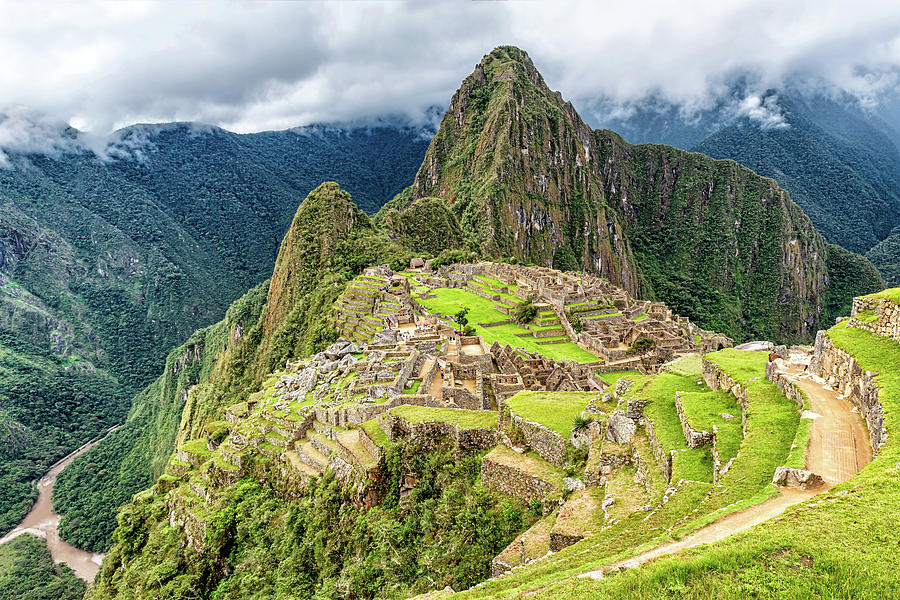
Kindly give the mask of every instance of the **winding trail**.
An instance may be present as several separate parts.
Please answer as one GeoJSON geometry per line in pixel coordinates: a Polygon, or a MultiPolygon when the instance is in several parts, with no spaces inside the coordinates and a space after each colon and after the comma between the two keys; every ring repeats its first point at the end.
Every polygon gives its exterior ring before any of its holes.
{"type": "Polygon", "coordinates": [[[60,538],[58,531],[60,516],[54,510],[51,495],[57,476],[77,457],[86,452],[119,427],[119,425],[107,431],[103,436],[82,446],[53,465],[49,471],[37,482],[38,498],[31,510],[18,526],[0,539],[0,545],[24,534],[31,534],[46,539],[48,548],[55,563],[66,563],[79,578],[89,583],[93,581],[104,555],[75,548],[60,538]]]}
{"type": "Polygon", "coordinates": [[[822,380],[807,373],[808,361],[801,355],[793,354],[784,365],[783,372],[809,396],[811,410],[803,416],[813,419],[810,429],[810,439],[806,457],[806,469],[822,476],[826,484],[814,490],[802,490],[779,487],[780,495],[762,503],[728,515],[686,536],[678,541],[665,543],[636,556],[612,564],[601,569],[583,573],[578,576],[600,579],[609,571],[624,568],[634,568],[659,557],[702,545],[719,541],[779,515],[788,507],[805,501],[839,483],[848,480],[861,470],[873,458],[867,431],[854,407],[822,380]]]}

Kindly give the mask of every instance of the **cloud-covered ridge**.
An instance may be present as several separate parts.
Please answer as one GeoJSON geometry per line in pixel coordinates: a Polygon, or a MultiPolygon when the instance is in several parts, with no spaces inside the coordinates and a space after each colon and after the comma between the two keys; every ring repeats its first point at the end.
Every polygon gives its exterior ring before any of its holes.
{"type": "MultiPolygon", "coordinates": [[[[896,96],[900,70],[900,10],[892,3],[867,0],[829,5],[806,0],[788,3],[772,0],[669,2],[654,0],[640,3],[373,3],[226,3],[215,7],[192,3],[6,3],[0,23],[0,54],[5,60],[0,75],[0,106],[25,105],[85,131],[103,134],[137,122],[200,121],[241,132],[291,128],[312,123],[369,120],[385,114],[421,115],[429,106],[445,106],[460,81],[485,54],[499,44],[515,44],[528,51],[550,85],[581,108],[600,96],[622,108],[651,95],[696,111],[718,101],[734,79],[749,72],[760,84],[758,90],[777,89],[787,77],[821,78],[854,94],[871,107],[896,96]]],[[[46,129],[22,130],[7,122],[0,146],[24,148],[47,141],[49,151],[63,151],[67,143],[46,129]]],[[[740,99],[739,109],[766,126],[779,127],[777,107],[759,93],[740,99]]]]}

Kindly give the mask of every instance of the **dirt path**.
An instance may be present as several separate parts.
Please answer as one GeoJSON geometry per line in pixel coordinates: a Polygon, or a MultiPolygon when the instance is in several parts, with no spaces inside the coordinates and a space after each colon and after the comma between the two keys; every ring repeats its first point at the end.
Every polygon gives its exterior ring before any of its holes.
{"type": "Polygon", "coordinates": [[[815,416],[810,431],[810,442],[807,453],[806,468],[820,475],[830,484],[840,483],[849,479],[873,459],[867,431],[857,412],[852,412],[852,405],[835,391],[798,369],[790,368],[786,374],[809,396],[811,411],[815,416]]]}
{"type": "MultiPolygon", "coordinates": [[[[1,545],[23,534],[30,534],[45,538],[54,562],[67,564],[78,577],[89,583],[92,582],[103,558],[102,554],[89,552],[73,547],[59,537],[58,528],[60,517],[54,510],[51,495],[57,476],[78,456],[82,454],[101,441],[102,437],[81,447],[58,462],[38,481],[38,500],[20,524],[0,540],[1,545]]],[[[115,427],[108,431],[107,435],[119,427],[115,427]]]]}
{"type": "Polygon", "coordinates": [[[659,557],[697,546],[719,541],[779,515],[788,507],[803,502],[836,484],[849,479],[863,468],[873,457],[866,429],[850,402],[805,372],[805,364],[787,363],[786,368],[788,376],[809,396],[812,415],[803,415],[813,419],[810,429],[810,441],[807,452],[806,468],[821,475],[826,481],[826,485],[814,490],[802,490],[779,488],[781,495],[760,504],[726,516],[700,529],[678,541],[666,543],[629,559],[621,561],[603,569],[583,573],[578,576],[599,579],[611,568],[634,568],[659,557]]]}

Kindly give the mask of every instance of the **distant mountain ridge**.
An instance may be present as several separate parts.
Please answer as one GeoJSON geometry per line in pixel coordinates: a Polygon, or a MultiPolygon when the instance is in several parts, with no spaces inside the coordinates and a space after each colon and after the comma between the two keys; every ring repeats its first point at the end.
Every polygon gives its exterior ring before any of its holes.
{"type": "Polygon", "coordinates": [[[363,208],[373,212],[411,181],[427,146],[430,129],[386,121],[373,126],[320,125],[284,131],[241,135],[211,126],[186,123],[132,126],[115,133],[111,143],[92,152],[76,130],[53,123],[37,123],[22,143],[1,149],[0,173],[0,408],[0,531],[11,525],[31,503],[28,482],[38,477],[50,463],[125,416],[129,399],[162,371],[166,354],[199,328],[221,319],[230,303],[271,274],[279,244],[301,200],[324,180],[335,179],[352,191],[363,208]]]}
{"type": "MultiPolygon", "coordinates": [[[[765,89],[754,93],[752,81],[738,80],[711,107],[698,111],[653,97],[636,102],[625,111],[602,101],[594,104],[594,122],[617,131],[633,143],[664,143],[720,158],[732,159],[763,175],[774,178],[809,216],[815,226],[829,241],[855,252],[866,254],[887,237],[900,223],[900,135],[876,113],[865,107],[853,95],[821,82],[789,81],[783,89],[765,89]]],[[[890,242],[868,256],[891,284],[900,284],[896,274],[900,266],[900,255],[890,242]]]]}
{"type": "Polygon", "coordinates": [[[851,288],[860,293],[883,285],[880,276],[864,258],[827,244],[800,209],[775,182],[731,161],[717,161],[702,155],[653,144],[632,146],[611,130],[591,130],[559,93],[550,90],[526,53],[514,47],[499,47],[486,56],[456,92],[412,185],[383,208],[376,219],[407,241],[413,232],[433,230],[428,214],[415,208],[423,198],[442,198],[463,234],[460,245],[496,257],[508,257],[568,270],[590,269],[638,296],[658,298],[705,327],[736,338],[808,339],[818,325],[847,310],[851,288]]]}

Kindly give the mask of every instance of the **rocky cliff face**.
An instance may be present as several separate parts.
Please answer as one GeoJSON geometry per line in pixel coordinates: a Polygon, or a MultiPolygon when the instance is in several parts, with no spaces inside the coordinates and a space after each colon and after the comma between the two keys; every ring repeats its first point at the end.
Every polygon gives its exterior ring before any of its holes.
{"type": "Polygon", "coordinates": [[[491,256],[510,256],[545,265],[565,266],[566,259],[599,273],[634,294],[642,289],[635,260],[616,213],[610,209],[595,176],[598,158],[591,130],[580,118],[572,106],[549,89],[527,55],[516,48],[502,47],[485,57],[452,98],[451,103],[411,188],[403,194],[409,200],[431,196],[446,198],[472,241],[491,256]]]}
{"type": "Polygon", "coordinates": [[[586,270],[601,274],[635,295],[659,299],[708,328],[737,338],[768,337],[783,340],[810,339],[822,314],[829,285],[826,242],[804,214],[776,184],[731,161],[722,161],[660,145],[631,146],[611,131],[592,131],[558,92],[551,92],[527,55],[515,47],[499,47],[485,57],[457,91],[412,186],[399,195],[381,212],[404,211],[415,199],[433,195],[445,199],[467,237],[466,243],[491,256],[507,256],[564,269],[586,270]]]}

